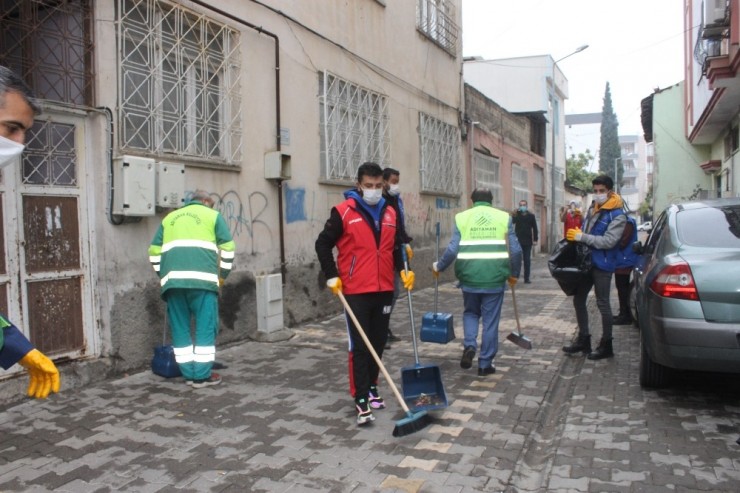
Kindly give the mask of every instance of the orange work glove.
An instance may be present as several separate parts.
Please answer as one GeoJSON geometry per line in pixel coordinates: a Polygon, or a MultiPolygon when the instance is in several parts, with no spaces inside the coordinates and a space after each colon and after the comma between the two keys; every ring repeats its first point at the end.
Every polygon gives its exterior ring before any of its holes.
{"type": "Polygon", "coordinates": [[[509,285],[509,286],[513,288],[517,283],[518,282],[518,278],[511,276],[509,277],[508,277],[507,281],[509,285]]]}
{"type": "Polygon", "coordinates": [[[582,232],[580,228],[570,228],[566,233],[566,239],[569,241],[580,241],[582,237],[582,232]]]}
{"type": "Polygon", "coordinates": [[[58,370],[52,361],[37,349],[33,349],[20,360],[19,364],[28,370],[30,378],[27,395],[31,397],[43,399],[47,397],[50,392],[58,392],[60,388],[60,376],[58,370]]]}
{"type": "Polygon", "coordinates": [[[407,256],[408,261],[411,261],[413,257],[414,253],[412,249],[409,244],[405,244],[405,249],[407,256]]]}
{"type": "Polygon", "coordinates": [[[405,289],[406,289],[410,292],[413,288],[415,277],[414,271],[404,271],[406,270],[400,272],[400,276],[403,283],[405,289]]]}
{"type": "Polygon", "coordinates": [[[327,287],[329,287],[334,295],[336,295],[340,292],[342,291],[342,283],[340,278],[336,277],[329,279],[326,283],[327,287]]]}
{"type": "Polygon", "coordinates": [[[438,264],[438,262],[434,262],[432,266],[432,272],[435,279],[438,279],[439,275],[438,264]]]}

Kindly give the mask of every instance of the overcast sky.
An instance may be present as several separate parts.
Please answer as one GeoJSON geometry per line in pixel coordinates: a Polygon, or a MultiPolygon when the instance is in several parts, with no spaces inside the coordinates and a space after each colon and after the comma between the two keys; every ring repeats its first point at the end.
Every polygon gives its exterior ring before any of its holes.
{"type": "Polygon", "coordinates": [[[606,81],[610,83],[613,104],[619,123],[619,135],[642,134],[640,119],[640,101],[656,88],[666,88],[683,80],[683,0],[621,0],[617,1],[595,0],[462,0],[463,56],[479,56],[490,59],[549,54],[557,60],[571,53],[579,46],[588,44],[589,48],[561,61],[558,65],[569,81],[569,98],[565,103],[565,113],[599,113],[602,109],[606,81]]]}

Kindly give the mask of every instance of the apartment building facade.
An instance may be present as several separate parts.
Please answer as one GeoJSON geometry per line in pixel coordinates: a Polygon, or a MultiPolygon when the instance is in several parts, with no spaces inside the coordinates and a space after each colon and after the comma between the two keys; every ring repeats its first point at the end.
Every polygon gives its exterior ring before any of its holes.
{"type": "MultiPolygon", "coordinates": [[[[149,265],[146,248],[165,213],[181,205],[197,188],[211,192],[237,244],[235,268],[222,290],[220,344],[257,336],[267,320],[271,331],[340,310],[335,299],[322,288],[313,244],[331,209],[354,183],[356,169],[364,160],[400,169],[409,230],[421,262],[432,261],[435,222],[448,233],[465,191],[459,121],[462,106],[460,0],[416,0],[402,3],[379,0],[300,2],[285,0],[68,0],[62,1],[10,0],[1,14],[0,63],[17,71],[34,88],[45,110],[30,133],[20,167],[4,171],[0,186],[4,260],[0,275],[0,310],[22,327],[41,350],[60,362],[66,385],[146,366],[155,345],[161,343],[164,315],[158,279],[149,265]],[[259,292],[281,308],[266,314],[257,303],[259,292]]],[[[0,372],[7,385],[21,385],[12,372],[0,372]]]]}

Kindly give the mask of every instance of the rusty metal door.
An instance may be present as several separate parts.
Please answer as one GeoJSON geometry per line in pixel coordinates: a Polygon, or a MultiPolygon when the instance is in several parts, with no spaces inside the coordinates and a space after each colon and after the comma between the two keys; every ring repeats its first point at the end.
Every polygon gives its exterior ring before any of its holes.
{"type": "Polygon", "coordinates": [[[0,263],[0,310],[4,302],[7,315],[30,339],[38,349],[53,358],[77,358],[92,354],[95,349],[89,267],[89,237],[86,201],[83,183],[85,158],[85,116],[46,114],[35,123],[27,135],[26,147],[19,166],[6,168],[0,190],[3,195],[3,244],[7,251],[0,263]]]}

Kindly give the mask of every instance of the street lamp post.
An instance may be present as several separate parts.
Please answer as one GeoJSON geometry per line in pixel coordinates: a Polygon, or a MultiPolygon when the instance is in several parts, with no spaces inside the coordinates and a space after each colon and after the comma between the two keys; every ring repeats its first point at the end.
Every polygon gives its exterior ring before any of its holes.
{"type": "Polygon", "coordinates": [[[556,126],[555,117],[556,87],[555,79],[557,63],[573,55],[582,52],[590,46],[586,44],[577,48],[572,52],[554,61],[552,65],[551,74],[551,94],[550,98],[552,115],[551,116],[551,212],[550,231],[548,245],[549,250],[552,250],[556,242],[557,230],[556,226],[558,219],[556,208],[556,178],[557,174],[556,161],[555,130],[556,126]]]}

